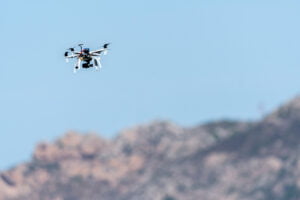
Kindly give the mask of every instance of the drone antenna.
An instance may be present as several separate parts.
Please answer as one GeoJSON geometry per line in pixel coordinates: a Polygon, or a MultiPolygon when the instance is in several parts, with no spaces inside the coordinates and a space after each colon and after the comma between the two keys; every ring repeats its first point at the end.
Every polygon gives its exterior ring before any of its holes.
{"type": "Polygon", "coordinates": [[[80,46],[82,52],[82,48],[83,44],[78,44],[78,46],[80,46]]]}

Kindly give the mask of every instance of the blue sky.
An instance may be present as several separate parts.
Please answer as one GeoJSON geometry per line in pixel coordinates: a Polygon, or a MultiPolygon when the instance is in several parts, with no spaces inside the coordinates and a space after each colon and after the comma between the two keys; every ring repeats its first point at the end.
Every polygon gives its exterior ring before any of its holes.
{"type": "Polygon", "coordinates": [[[75,130],[83,133],[96,132],[106,137],[113,137],[122,129],[158,119],[166,119],[185,126],[191,126],[211,120],[225,119],[256,120],[261,116],[257,106],[264,105],[266,111],[270,111],[298,94],[300,90],[300,41],[299,36],[300,2],[292,0],[257,0],[245,1],[231,0],[149,1],[134,0],[120,1],[107,1],[95,0],[85,1],[71,0],[57,1],[18,0],[2,2],[0,17],[1,38],[0,98],[0,169],[4,169],[29,159],[36,143],[44,140],[51,141],[69,130],[75,130]],[[66,49],[80,43],[84,43],[92,49],[100,47],[104,42],[111,42],[111,50],[107,56],[103,57],[103,67],[101,71],[85,70],[76,74],[72,73],[73,64],[64,62],[63,54],[66,49]]]}

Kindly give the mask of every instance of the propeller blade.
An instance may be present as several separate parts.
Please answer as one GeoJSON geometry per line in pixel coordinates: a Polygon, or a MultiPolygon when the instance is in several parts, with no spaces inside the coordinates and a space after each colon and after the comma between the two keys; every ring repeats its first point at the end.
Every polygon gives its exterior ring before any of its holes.
{"type": "Polygon", "coordinates": [[[107,49],[110,44],[111,43],[107,43],[103,45],[103,48],[107,49]]]}

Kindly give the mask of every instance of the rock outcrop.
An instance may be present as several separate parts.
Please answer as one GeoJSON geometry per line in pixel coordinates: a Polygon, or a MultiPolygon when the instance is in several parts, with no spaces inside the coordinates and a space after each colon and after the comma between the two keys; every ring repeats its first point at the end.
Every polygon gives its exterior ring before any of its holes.
{"type": "Polygon", "coordinates": [[[71,132],[54,142],[38,144],[32,156],[32,160],[7,171],[0,173],[0,200],[75,200],[79,199],[134,200],[193,200],[197,199],[214,200],[259,200],[263,199],[286,200],[296,200],[300,198],[300,98],[296,98],[258,122],[240,122],[227,120],[209,123],[191,128],[183,128],[166,121],[158,121],[121,132],[114,140],[105,140],[94,134],[80,134],[71,132]]]}

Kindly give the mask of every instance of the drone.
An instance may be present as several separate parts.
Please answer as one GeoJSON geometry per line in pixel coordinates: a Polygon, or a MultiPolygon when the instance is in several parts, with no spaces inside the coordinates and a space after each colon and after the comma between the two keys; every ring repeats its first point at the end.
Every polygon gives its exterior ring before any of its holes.
{"type": "Polygon", "coordinates": [[[102,53],[105,55],[107,54],[108,48],[108,47],[110,43],[107,43],[103,45],[103,48],[94,51],[90,51],[90,49],[88,48],[83,48],[83,44],[79,44],[78,46],[80,47],[80,51],[75,51],[75,47],[70,48],[64,53],[65,59],[66,57],[66,62],[69,62],[69,59],[72,58],[77,58],[77,61],[74,68],[74,73],[76,73],[81,67],[84,68],[90,68],[95,67],[98,71],[102,66],[100,62],[100,57],[102,53]]]}

